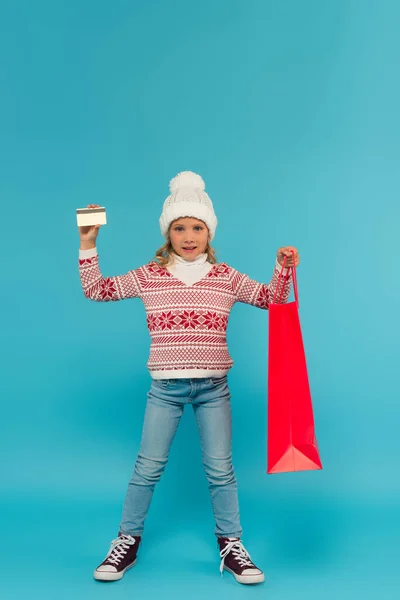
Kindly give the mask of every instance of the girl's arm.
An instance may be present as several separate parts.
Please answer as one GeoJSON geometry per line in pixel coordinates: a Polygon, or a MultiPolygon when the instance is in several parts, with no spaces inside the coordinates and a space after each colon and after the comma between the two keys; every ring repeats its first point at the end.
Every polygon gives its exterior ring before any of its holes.
{"type": "Polygon", "coordinates": [[[269,284],[263,284],[251,279],[246,275],[236,272],[233,281],[233,285],[236,296],[238,302],[248,303],[263,309],[267,309],[272,302],[283,304],[287,302],[290,294],[292,276],[290,267],[297,267],[300,263],[300,259],[298,250],[291,246],[278,248],[276,263],[272,278],[269,284]],[[279,279],[283,263],[289,268],[284,268],[281,278],[279,279]]]}
{"type": "MultiPolygon", "coordinates": [[[[246,275],[235,271],[233,282],[233,286],[236,296],[236,301],[250,304],[262,309],[268,309],[274,298],[277,288],[279,275],[282,267],[276,262],[271,280],[269,284],[260,283],[255,280],[251,279],[246,275]]],[[[291,271],[285,268],[283,274],[280,280],[279,289],[276,295],[275,303],[287,303],[290,293],[291,285],[291,271]]]]}
{"type": "Polygon", "coordinates": [[[130,271],[124,275],[109,277],[103,277],[99,267],[97,248],[87,250],[80,250],[79,255],[79,273],[82,287],[85,297],[93,301],[102,302],[114,301],[137,297],[140,297],[140,292],[141,288],[140,281],[140,268],[134,271],[130,271]]]}
{"type": "MultiPolygon", "coordinates": [[[[124,275],[106,278],[102,276],[99,266],[98,255],[96,247],[96,241],[101,225],[93,226],[82,226],[78,228],[80,237],[79,264],[79,271],[82,287],[85,297],[91,300],[102,302],[115,301],[129,298],[140,297],[141,281],[143,277],[141,269],[134,271],[130,271],[124,275]]],[[[95,208],[100,205],[91,204],[86,208],[95,208]]]]}

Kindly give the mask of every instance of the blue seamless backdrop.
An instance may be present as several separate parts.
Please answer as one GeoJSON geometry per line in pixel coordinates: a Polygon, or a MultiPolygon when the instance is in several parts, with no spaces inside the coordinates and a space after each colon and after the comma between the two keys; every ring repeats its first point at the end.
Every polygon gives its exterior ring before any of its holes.
{"type": "Polygon", "coordinates": [[[215,243],[219,258],[258,280],[269,281],[278,246],[289,244],[299,247],[302,262],[298,272],[301,316],[323,472],[266,476],[266,408],[268,313],[238,304],[231,314],[227,340],[236,365],[231,372],[234,462],[238,479],[245,544],[267,575],[267,583],[252,593],[276,599],[397,598],[400,590],[397,560],[400,488],[399,480],[398,277],[400,87],[398,78],[400,5],[395,0],[273,1],[267,0],[138,1],[19,0],[0,5],[0,123],[2,282],[0,531],[2,536],[0,596],[5,599],[40,598],[143,598],[202,597],[207,593],[237,599],[247,592],[226,575],[221,580],[210,504],[193,414],[187,410],[175,440],[167,469],[155,493],[138,566],[111,589],[90,578],[117,532],[125,490],[137,453],[149,379],[145,365],[150,343],[141,301],[97,304],[84,300],[77,268],[79,242],[74,210],[91,202],[107,206],[108,223],[100,232],[98,247],[103,275],[119,275],[148,261],[162,242],[157,223],[170,178],[183,169],[201,173],[219,219],[215,243]]]}

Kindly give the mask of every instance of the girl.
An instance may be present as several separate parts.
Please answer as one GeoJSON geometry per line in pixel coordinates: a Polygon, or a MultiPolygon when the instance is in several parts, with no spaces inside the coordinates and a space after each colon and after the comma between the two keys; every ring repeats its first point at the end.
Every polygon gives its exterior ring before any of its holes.
{"type": "Polygon", "coordinates": [[[150,357],[147,364],[152,380],[147,403],[140,447],[132,478],[128,486],[118,537],[113,540],[106,558],[94,571],[94,578],[105,582],[121,579],[126,571],[135,565],[147,515],[155,486],[164,471],[172,442],[185,406],[192,404],[199,431],[204,468],[208,480],[221,560],[220,569],[230,571],[239,583],[250,584],[264,582],[264,574],[252,561],[241,540],[242,530],[240,522],[237,485],[231,458],[231,410],[227,374],[233,363],[226,344],[226,332],[230,310],[235,302],[244,302],[266,310],[274,296],[281,267],[286,256],[285,282],[281,302],[287,302],[290,291],[290,267],[299,264],[298,251],[291,247],[280,248],[270,285],[258,283],[224,263],[218,263],[210,243],[215,234],[217,218],[201,177],[193,172],[181,172],[170,182],[170,194],[165,201],[160,219],[160,228],[167,242],[157,251],[154,261],[124,275],[105,278],[100,272],[96,244],[99,227],[80,227],[80,242],[79,271],[85,298],[104,302],[139,297],[144,302],[151,339],[150,357]]]}

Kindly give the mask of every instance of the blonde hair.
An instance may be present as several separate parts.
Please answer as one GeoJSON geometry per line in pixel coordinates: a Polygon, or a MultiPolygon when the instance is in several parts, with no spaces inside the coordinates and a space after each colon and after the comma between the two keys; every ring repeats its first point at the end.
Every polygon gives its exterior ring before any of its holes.
{"type": "MultiPolygon", "coordinates": [[[[167,240],[163,246],[156,251],[155,256],[153,260],[159,264],[160,266],[164,267],[171,263],[173,258],[172,256],[174,253],[172,245],[168,234],[167,240]]],[[[217,263],[216,253],[208,241],[205,251],[207,255],[207,261],[213,264],[217,263]]]]}

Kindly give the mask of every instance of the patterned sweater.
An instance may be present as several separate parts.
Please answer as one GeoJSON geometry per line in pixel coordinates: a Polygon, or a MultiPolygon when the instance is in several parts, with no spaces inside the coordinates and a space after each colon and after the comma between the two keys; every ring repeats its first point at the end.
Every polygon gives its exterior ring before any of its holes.
{"type": "MultiPolygon", "coordinates": [[[[268,285],[259,283],[224,263],[214,264],[205,277],[189,286],[153,261],[121,276],[103,277],[100,270],[97,250],[85,251],[85,258],[79,258],[79,273],[85,297],[93,301],[107,302],[139,297],[144,303],[151,340],[150,354],[147,366],[154,379],[222,376],[234,365],[227,348],[226,333],[230,311],[236,302],[246,303],[266,310],[274,297],[279,275],[278,266],[275,266],[271,281],[268,285]]],[[[282,295],[279,302],[287,302],[290,292],[291,277],[287,273],[282,295]]]]}

